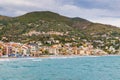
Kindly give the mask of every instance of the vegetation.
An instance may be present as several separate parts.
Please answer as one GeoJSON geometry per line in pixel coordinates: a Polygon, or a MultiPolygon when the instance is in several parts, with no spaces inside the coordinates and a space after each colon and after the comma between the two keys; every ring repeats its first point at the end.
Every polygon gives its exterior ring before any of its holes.
{"type": "Polygon", "coordinates": [[[28,43],[32,41],[40,41],[45,45],[49,45],[59,43],[55,41],[58,41],[62,44],[69,43],[73,43],[72,47],[73,46],[79,46],[86,42],[89,42],[94,45],[95,48],[100,48],[106,51],[110,52],[109,49],[111,46],[117,50],[120,49],[120,28],[118,28],[114,26],[101,24],[97,23],[93,23],[87,20],[81,18],[75,17],[77,18],[71,18],[59,15],[59,14],[48,11],[44,11],[42,12],[34,12],[28,13],[24,15],[16,17],[12,17],[0,16],[0,39],[3,41],[8,41],[6,42],[12,41],[17,42],[28,43]],[[61,33],[61,35],[57,34],[46,34],[52,31],[53,32],[57,32],[61,33]],[[24,35],[31,32],[33,31],[37,32],[30,35],[24,35]]]}

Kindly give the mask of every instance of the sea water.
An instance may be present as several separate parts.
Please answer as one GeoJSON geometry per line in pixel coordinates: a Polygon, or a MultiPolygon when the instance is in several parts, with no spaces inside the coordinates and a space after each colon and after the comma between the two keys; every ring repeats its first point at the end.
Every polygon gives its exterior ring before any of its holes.
{"type": "Polygon", "coordinates": [[[120,56],[106,56],[102,57],[84,57],[66,58],[43,58],[45,59],[37,58],[29,58],[11,59],[0,59],[0,80],[120,80],[120,56]]]}

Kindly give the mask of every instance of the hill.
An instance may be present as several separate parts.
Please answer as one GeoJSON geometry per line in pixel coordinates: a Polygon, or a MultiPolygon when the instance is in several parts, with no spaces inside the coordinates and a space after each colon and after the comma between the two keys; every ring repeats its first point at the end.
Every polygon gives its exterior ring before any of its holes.
{"type": "MultiPolygon", "coordinates": [[[[0,39],[3,41],[13,41],[17,42],[28,43],[32,41],[37,42],[37,41],[41,41],[44,45],[50,45],[46,42],[53,39],[55,40],[59,40],[59,43],[65,44],[66,43],[74,43],[74,45],[79,46],[86,42],[89,42],[94,45],[94,47],[102,48],[102,49],[106,50],[106,46],[111,47],[112,45],[115,49],[119,49],[120,43],[120,28],[118,28],[114,26],[91,22],[85,19],[79,18],[80,17],[70,18],[53,12],[47,11],[38,12],[40,11],[36,12],[33,12],[29,13],[16,17],[12,17],[0,16],[0,39]]],[[[53,44],[55,44],[54,41],[53,44]]]]}

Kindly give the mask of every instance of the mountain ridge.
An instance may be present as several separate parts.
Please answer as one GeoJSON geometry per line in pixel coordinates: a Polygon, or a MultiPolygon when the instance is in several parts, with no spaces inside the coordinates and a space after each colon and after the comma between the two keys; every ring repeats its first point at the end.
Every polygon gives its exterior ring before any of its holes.
{"type": "Polygon", "coordinates": [[[72,18],[64,16],[61,15],[50,11],[36,11],[34,12],[27,13],[25,14],[20,16],[14,17],[9,17],[0,15],[0,21],[5,20],[5,22],[13,21],[17,21],[23,23],[27,23],[28,21],[28,23],[37,21],[38,20],[53,21],[62,22],[67,24],[68,25],[73,27],[74,28],[85,29],[90,27],[88,26],[100,25],[111,28],[115,28],[120,29],[120,28],[110,25],[98,23],[94,23],[82,18],[76,17],[72,18]]]}
{"type": "Polygon", "coordinates": [[[62,16],[66,18],[70,18],[76,20],[74,19],[78,20],[82,20],[94,23],[106,25],[113,26],[118,28],[120,27],[108,24],[105,24],[97,22],[93,22],[83,18],[77,17],[69,17],[61,15],[55,12],[49,11],[32,11],[34,12],[29,12],[22,15],[12,17],[3,15],[0,15],[0,20],[2,18],[4,18],[2,19],[7,18],[11,19],[21,17],[25,15],[29,15],[33,14],[37,15],[35,14],[42,14],[47,13],[54,14],[60,16],[62,16]]]}

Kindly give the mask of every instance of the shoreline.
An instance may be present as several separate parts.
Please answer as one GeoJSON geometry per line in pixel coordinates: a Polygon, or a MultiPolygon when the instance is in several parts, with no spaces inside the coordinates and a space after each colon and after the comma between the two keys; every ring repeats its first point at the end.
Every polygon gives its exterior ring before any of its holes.
{"type": "Polygon", "coordinates": [[[114,56],[120,56],[120,55],[87,55],[83,56],[77,55],[43,55],[39,57],[18,57],[20,58],[14,57],[0,57],[0,60],[5,59],[34,59],[38,58],[43,59],[48,59],[61,58],[74,58],[87,57],[102,57],[109,56],[107,57],[114,56]]]}

